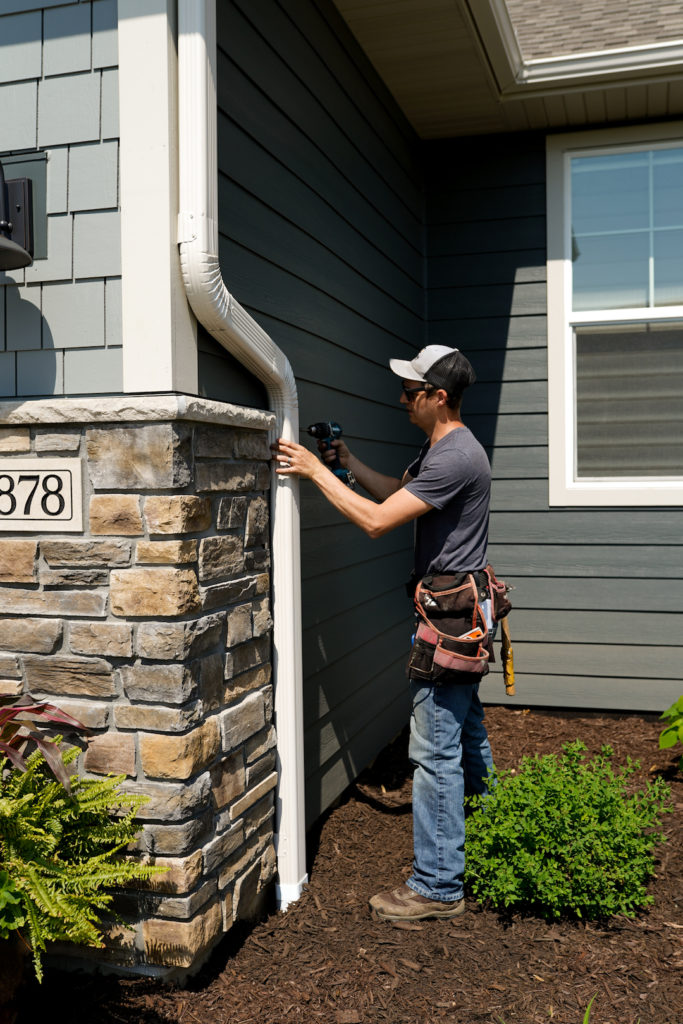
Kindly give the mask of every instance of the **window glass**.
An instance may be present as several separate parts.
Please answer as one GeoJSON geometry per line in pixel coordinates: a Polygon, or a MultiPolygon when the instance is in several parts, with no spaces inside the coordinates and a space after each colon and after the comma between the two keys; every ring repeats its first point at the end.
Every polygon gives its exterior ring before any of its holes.
{"type": "Polygon", "coordinates": [[[615,324],[602,327],[575,327],[576,397],[576,478],[601,477],[683,477],[683,325],[674,327],[669,324],[615,324]]]}

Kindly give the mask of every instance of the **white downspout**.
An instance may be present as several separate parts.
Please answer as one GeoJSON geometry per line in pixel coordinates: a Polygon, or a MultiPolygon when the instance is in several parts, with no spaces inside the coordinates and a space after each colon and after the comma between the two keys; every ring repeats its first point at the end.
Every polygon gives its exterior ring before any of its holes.
{"type": "MultiPolygon", "coordinates": [[[[298,405],[295,378],[286,356],[229,293],[221,276],[218,254],[218,194],[216,63],[216,0],[178,0],[179,148],[179,236],[181,267],[188,300],[197,318],[206,330],[266,386],[276,418],[276,435],[298,441],[298,405]]],[[[275,704],[279,769],[279,784],[276,805],[276,846],[278,862],[278,904],[282,910],[299,897],[307,880],[305,846],[301,624],[301,591],[298,480],[273,478],[271,490],[275,704]]]]}

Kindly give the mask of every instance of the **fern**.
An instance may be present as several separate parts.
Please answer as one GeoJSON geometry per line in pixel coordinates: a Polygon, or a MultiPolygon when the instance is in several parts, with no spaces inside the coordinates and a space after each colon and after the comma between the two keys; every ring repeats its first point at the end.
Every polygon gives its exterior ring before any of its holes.
{"type": "MultiPolygon", "coordinates": [[[[26,758],[24,771],[13,769],[0,778],[0,884],[6,875],[6,904],[13,912],[4,929],[27,927],[38,980],[42,978],[41,955],[50,941],[65,941],[101,947],[100,915],[111,908],[113,897],[112,888],[155,875],[161,870],[119,856],[140,832],[135,815],[147,798],[118,792],[123,776],[91,780],[71,776],[70,793],[51,773],[39,749],[26,758]]],[[[73,748],[61,754],[65,766],[73,762],[80,752],[73,748]]]]}

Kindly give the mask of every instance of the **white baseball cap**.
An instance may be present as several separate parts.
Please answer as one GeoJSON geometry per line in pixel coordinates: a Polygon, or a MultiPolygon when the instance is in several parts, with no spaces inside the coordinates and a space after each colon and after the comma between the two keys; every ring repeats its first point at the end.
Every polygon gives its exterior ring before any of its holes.
{"type": "Polygon", "coordinates": [[[457,348],[440,345],[429,345],[422,349],[412,361],[408,361],[396,359],[391,359],[389,365],[393,373],[405,380],[425,381],[425,375],[435,363],[447,355],[459,351],[457,348]]]}

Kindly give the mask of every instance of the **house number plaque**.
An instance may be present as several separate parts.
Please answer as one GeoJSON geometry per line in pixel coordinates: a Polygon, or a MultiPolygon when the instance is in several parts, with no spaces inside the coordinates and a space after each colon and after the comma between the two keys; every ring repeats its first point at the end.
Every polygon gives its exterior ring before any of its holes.
{"type": "Polygon", "coordinates": [[[0,459],[0,531],[47,532],[78,532],[82,530],[82,493],[81,464],[79,459],[0,459]]]}

